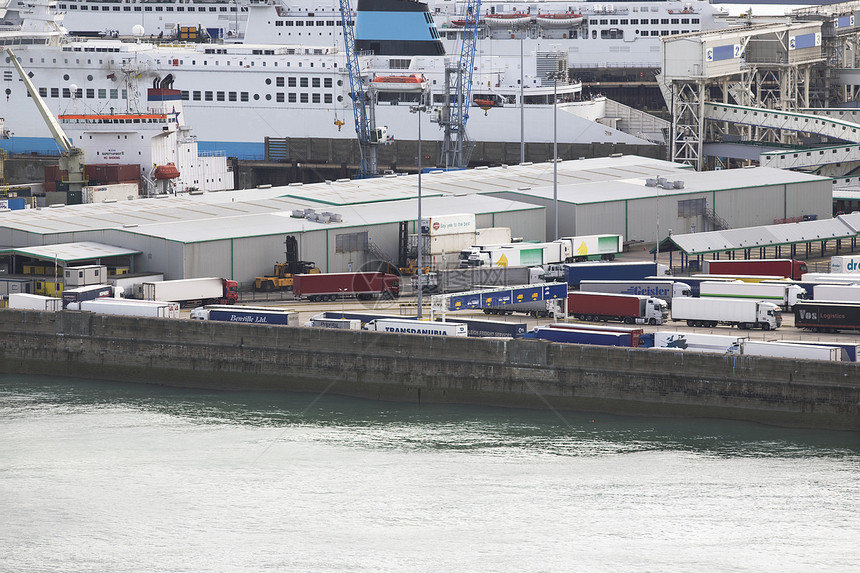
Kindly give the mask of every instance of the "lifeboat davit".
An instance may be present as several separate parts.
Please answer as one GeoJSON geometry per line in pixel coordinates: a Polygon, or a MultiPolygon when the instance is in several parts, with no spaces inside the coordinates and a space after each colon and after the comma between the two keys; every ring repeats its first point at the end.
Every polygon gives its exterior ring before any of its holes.
{"type": "Polygon", "coordinates": [[[400,75],[378,76],[372,80],[373,87],[378,91],[423,91],[427,88],[428,82],[426,78],[420,74],[410,74],[408,75],[400,75]]]}
{"type": "Polygon", "coordinates": [[[489,27],[505,27],[521,25],[529,23],[531,19],[531,15],[527,13],[517,12],[512,13],[503,13],[489,14],[485,16],[485,21],[489,27]]]}
{"type": "Polygon", "coordinates": [[[570,12],[565,13],[556,13],[538,14],[536,20],[541,27],[569,27],[579,25],[583,19],[583,15],[581,14],[570,12]]]}
{"type": "Polygon", "coordinates": [[[154,176],[156,180],[163,180],[176,178],[180,176],[180,174],[177,168],[174,163],[168,163],[165,165],[160,165],[155,168],[154,176]]]}

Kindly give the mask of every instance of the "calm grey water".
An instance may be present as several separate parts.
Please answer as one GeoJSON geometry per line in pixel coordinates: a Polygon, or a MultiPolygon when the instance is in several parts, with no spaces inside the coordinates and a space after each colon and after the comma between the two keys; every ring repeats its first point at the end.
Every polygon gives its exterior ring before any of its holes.
{"type": "Polygon", "coordinates": [[[787,430],[736,422],[670,420],[443,406],[415,406],[286,393],[215,393],[69,379],[0,376],[0,571],[860,571],[860,438],[857,434],[787,430]]]}

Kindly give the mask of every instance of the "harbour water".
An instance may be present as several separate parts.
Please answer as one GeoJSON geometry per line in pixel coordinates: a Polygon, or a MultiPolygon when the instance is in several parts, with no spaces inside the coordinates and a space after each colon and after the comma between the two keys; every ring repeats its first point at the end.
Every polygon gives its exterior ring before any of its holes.
{"type": "Polygon", "coordinates": [[[461,406],[419,406],[290,393],[218,393],[82,380],[5,375],[0,380],[0,571],[741,571],[857,571],[860,555],[856,537],[860,502],[860,435],[849,433],[790,430],[737,422],[616,417],[601,414],[540,412],[461,406]]]}

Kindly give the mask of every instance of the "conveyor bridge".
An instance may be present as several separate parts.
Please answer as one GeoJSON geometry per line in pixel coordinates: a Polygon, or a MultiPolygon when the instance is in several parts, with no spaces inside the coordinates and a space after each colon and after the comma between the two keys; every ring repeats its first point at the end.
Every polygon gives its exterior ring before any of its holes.
{"type": "Polygon", "coordinates": [[[704,102],[704,119],[711,121],[732,123],[762,127],[779,130],[816,134],[852,143],[860,143],[860,124],[823,116],[755,107],[748,107],[724,103],[704,102]]]}

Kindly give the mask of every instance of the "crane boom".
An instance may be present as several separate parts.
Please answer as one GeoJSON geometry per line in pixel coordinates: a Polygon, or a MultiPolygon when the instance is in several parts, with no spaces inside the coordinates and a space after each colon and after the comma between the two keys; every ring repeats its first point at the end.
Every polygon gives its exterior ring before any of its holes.
{"type": "Polygon", "coordinates": [[[471,92],[476,46],[481,4],[480,0],[468,0],[465,7],[463,37],[460,55],[455,67],[446,69],[447,103],[443,118],[444,136],[442,150],[444,166],[468,167],[471,148],[466,129],[471,101],[471,92]],[[454,75],[454,82],[452,87],[449,78],[454,75]]]}
{"type": "Polygon", "coordinates": [[[371,138],[371,132],[376,127],[372,125],[372,109],[369,115],[367,103],[355,41],[353,25],[349,22],[352,12],[349,0],[339,0],[341,20],[343,31],[350,85],[350,97],[352,101],[355,129],[358,138],[361,160],[360,177],[374,177],[377,172],[376,148],[371,138]]]}
{"type": "Polygon", "coordinates": [[[38,109],[49,129],[53,138],[65,153],[70,153],[74,148],[71,141],[47,106],[30,79],[20,64],[11,48],[6,48],[12,62],[18,72],[30,95],[36,104],[38,109]]]}

